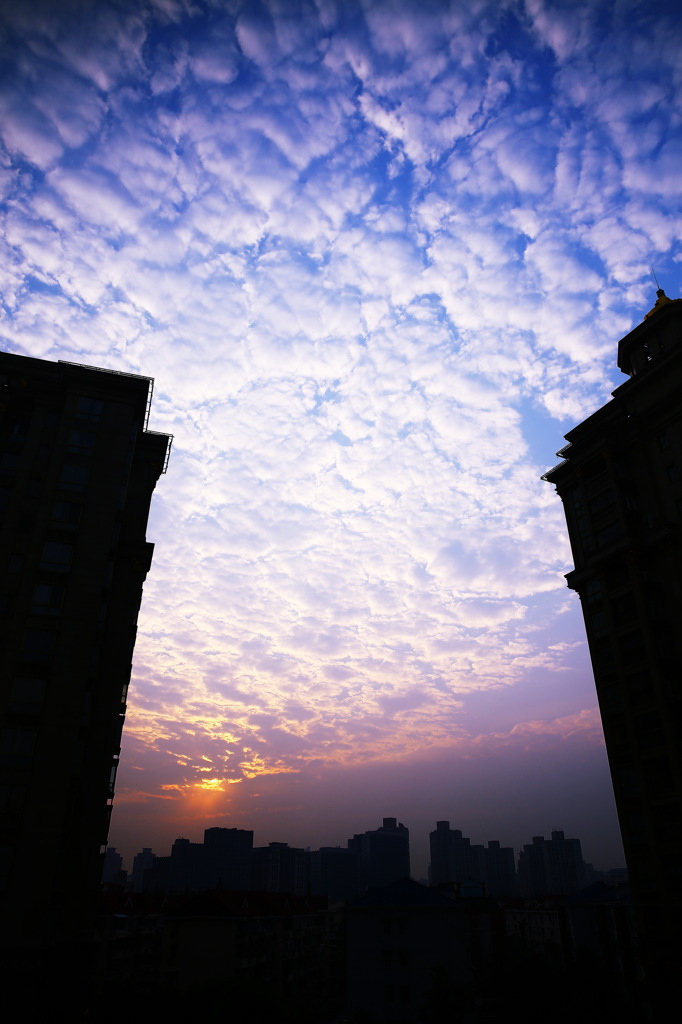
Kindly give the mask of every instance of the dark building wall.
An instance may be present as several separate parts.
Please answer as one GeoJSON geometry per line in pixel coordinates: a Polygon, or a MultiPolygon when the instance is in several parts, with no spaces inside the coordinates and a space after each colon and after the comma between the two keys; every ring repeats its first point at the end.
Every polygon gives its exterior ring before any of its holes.
{"type": "Polygon", "coordinates": [[[348,841],[348,849],[360,856],[361,888],[371,888],[385,885],[409,877],[410,871],[409,840],[409,829],[394,818],[384,818],[381,828],[356,835],[348,841]]]}
{"type": "Polygon", "coordinates": [[[272,842],[267,846],[253,849],[253,885],[256,891],[272,893],[291,893],[304,896],[306,889],[306,852],[301,848],[293,848],[284,843],[272,842]]]}
{"type": "Polygon", "coordinates": [[[519,882],[521,893],[524,897],[533,898],[548,895],[565,895],[576,893],[586,885],[587,879],[586,869],[582,856],[580,840],[576,839],[565,839],[563,831],[557,830],[552,832],[551,839],[547,840],[540,836],[533,837],[532,843],[524,845],[520,853],[519,862],[519,882]]]}
{"type": "Polygon", "coordinates": [[[253,883],[253,831],[234,828],[215,827],[204,830],[205,888],[219,888],[243,891],[252,889],[253,883]]]}
{"type": "Polygon", "coordinates": [[[445,895],[405,878],[390,885],[370,890],[356,902],[345,909],[345,956],[347,979],[347,1010],[352,1019],[413,1024],[432,1019],[429,1011],[437,1002],[439,987],[448,991],[452,1019],[452,1006],[457,1006],[457,991],[473,982],[471,944],[468,940],[466,915],[445,895]]]}
{"type": "Polygon", "coordinates": [[[661,290],[655,308],[618,345],[618,365],[630,378],[614,392],[612,401],[565,436],[569,444],[559,453],[565,460],[546,475],[563,500],[575,566],[566,579],[581,599],[624,846],[643,934],[656,959],[675,947],[682,875],[682,658],[678,639],[682,611],[682,300],[669,301],[661,290]]]}
{"type": "Polygon", "coordinates": [[[360,864],[358,854],[351,850],[338,847],[324,847],[308,854],[310,883],[310,891],[313,896],[327,896],[331,903],[347,902],[356,898],[360,892],[360,864]]]}
{"type": "Polygon", "coordinates": [[[114,789],[142,588],[154,548],[145,538],[151,495],[167,458],[169,437],[145,430],[153,382],[146,378],[63,363],[55,363],[0,353],[0,471],[2,647],[0,654],[0,794],[0,885],[7,895],[9,916],[27,941],[37,941],[53,928],[55,908],[65,892],[77,917],[86,897],[99,886],[114,789]]]}
{"type": "Polygon", "coordinates": [[[512,848],[503,848],[498,841],[491,840],[486,848],[481,845],[472,845],[460,830],[450,829],[449,821],[438,821],[436,829],[430,833],[430,881],[433,886],[446,885],[458,885],[471,880],[481,882],[487,895],[499,897],[515,895],[517,891],[514,852],[512,848]]]}

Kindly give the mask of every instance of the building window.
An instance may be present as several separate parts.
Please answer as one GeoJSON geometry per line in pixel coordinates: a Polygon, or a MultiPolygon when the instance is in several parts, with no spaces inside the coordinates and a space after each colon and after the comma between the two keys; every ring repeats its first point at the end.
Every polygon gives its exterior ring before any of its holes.
{"type": "Polygon", "coordinates": [[[13,681],[10,695],[9,710],[14,713],[37,714],[42,710],[46,689],[46,679],[23,677],[16,677],[13,681]]]}
{"type": "Polygon", "coordinates": [[[11,452],[4,452],[0,457],[0,473],[13,476],[17,472],[19,465],[19,455],[11,452]]]}
{"type": "Polygon", "coordinates": [[[42,569],[65,572],[69,569],[73,552],[73,544],[53,541],[47,541],[44,543],[40,566],[42,569]]]}
{"type": "Polygon", "coordinates": [[[589,616],[589,626],[593,637],[598,638],[607,635],[608,631],[608,618],[605,609],[599,609],[589,616]]]}
{"type": "Polygon", "coordinates": [[[595,514],[615,504],[615,497],[612,488],[607,488],[594,497],[589,502],[589,507],[592,514],[595,514]]]}
{"type": "Polygon", "coordinates": [[[71,453],[90,455],[93,453],[97,439],[96,434],[91,431],[87,431],[78,429],[74,429],[70,432],[67,450],[71,453]]]}
{"type": "Polygon", "coordinates": [[[23,656],[38,661],[47,661],[51,655],[55,645],[56,639],[56,632],[52,630],[47,630],[30,628],[25,630],[22,652],[23,656]]]}
{"type": "Polygon", "coordinates": [[[679,479],[679,472],[677,466],[674,464],[670,464],[666,470],[668,478],[671,483],[676,483],[679,479]]]}
{"type": "Polygon", "coordinates": [[[0,814],[7,815],[16,815],[22,810],[25,804],[28,786],[15,783],[9,783],[0,785],[0,814]]]}
{"type": "Polygon", "coordinates": [[[93,422],[101,420],[104,407],[104,402],[101,400],[84,396],[78,397],[76,408],[76,415],[78,419],[93,422]]]}
{"type": "Polygon", "coordinates": [[[623,525],[621,521],[617,520],[599,530],[595,531],[595,539],[598,547],[603,547],[609,545],[620,538],[623,534],[623,525]]]}
{"type": "Polygon", "coordinates": [[[74,527],[79,522],[82,510],[82,505],[73,502],[57,501],[53,503],[51,514],[51,518],[53,522],[57,522],[61,525],[67,524],[74,527]]]}
{"type": "Polygon", "coordinates": [[[9,436],[12,441],[18,441],[22,442],[27,437],[29,423],[28,419],[17,419],[12,424],[9,432],[9,436]]]}
{"type": "Polygon", "coordinates": [[[20,554],[11,554],[8,560],[7,570],[9,574],[16,574],[21,573],[23,566],[23,556],[20,554]]]}
{"type": "Polygon", "coordinates": [[[60,613],[64,594],[66,587],[49,584],[40,583],[35,585],[32,600],[31,613],[52,616],[56,616],[60,613]]]}
{"type": "Polygon", "coordinates": [[[574,486],[568,491],[567,496],[568,501],[572,507],[577,510],[583,507],[583,500],[581,488],[578,485],[574,486]]]}
{"type": "Polygon", "coordinates": [[[52,436],[57,432],[60,418],[56,412],[52,411],[48,411],[46,415],[45,422],[47,432],[52,436]]]}
{"type": "Polygon", "coordinates": [[[66,464],[62,468],[59,481],[59,485],[62,490],[78,492],[84,492],[88,481],[89,471],[87,467],[66,464]]]}
{"type": "Polygon", "coordinates": [[[36,735],[35,730],[17,729],[10,728],[2,730],[0,737],[0,765],[9,768],[22,768],[30,765],[35,745],[36,735]]]}

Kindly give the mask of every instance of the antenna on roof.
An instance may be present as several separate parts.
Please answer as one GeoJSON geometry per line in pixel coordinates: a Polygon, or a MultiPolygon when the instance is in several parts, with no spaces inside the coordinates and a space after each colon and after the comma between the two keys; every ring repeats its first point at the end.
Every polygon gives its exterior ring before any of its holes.
{"type": "Polygon", "coordinates": [[[657,290],[660,290],[660,286],[655,273],[654,269],[650,265],[650,269],[653,277],[656,284],[657,290]]]}

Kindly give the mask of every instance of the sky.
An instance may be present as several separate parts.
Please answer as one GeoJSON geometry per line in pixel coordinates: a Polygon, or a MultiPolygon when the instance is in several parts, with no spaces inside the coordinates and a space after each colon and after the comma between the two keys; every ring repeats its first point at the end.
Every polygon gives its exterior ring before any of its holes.
{"type": "Polygon", "coordinates": [[[617,341],[641,320],[656,299],[651,267],[671,298],[680,296],[682,17],[678,3],[586,0],[263,0],[25,0],[0,3],[0,343],[8,351],[152,376],[155,380],[150,429],[174,434],[171,462],[155,491],[147,536],[157,545],[142,604],[110,840],[128,858],[145,845],[164,855],[179,834],[198,842],[209,826],[253,828],[255,844],[337,845],[393,815],[410,827],[415,875],[425,874],[427,834],[441,818],[479,843],[494,838],[516,847],[557,827],[582,840],[584,856],[604,868],[624,863],[579,602],[563,580],[572,565],[561,502],[541,475],[554,464],[565,432],[605,402],[623,378],[616,366],[617,341]]]}

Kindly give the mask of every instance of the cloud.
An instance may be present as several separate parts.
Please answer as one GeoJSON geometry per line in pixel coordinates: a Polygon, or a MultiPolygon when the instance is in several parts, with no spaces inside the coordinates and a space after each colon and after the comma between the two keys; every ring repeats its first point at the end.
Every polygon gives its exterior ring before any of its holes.
{"type": "Polygon", "coordinates": [[[32,2],[3,10],[2,30],[13,55],[1,83],[2,339],[11,351],[96,364],[156,378],[151,427],[175,434],[172,461],[155,494],[148,533],[157,546],[142,608],[126,736],[146,781],[138,787],[168,814],[234,802],[264,778],[295,787],[306,772],[360,771],[363,765],[411,763],[427,752],[464,750],[482,766],[486,751],[526,750],[532,742],[601,742],[585,710],[583,630],[568,613],[563,578],[571,563],[560,504],[541,478],[568,428],[605,402],[617,381],[614,346],[650,307],[649,262],[674,294],[680,235],[677,138],[680,100],[679,19],[628,4],[423,4],[417,18],[410,3],[196,5],[157,0],[147,4],[66,5],[32,2]],[[474,729],[475,709],[509,692],[521,703],[514,724],[474,729]],[[521,694],[540,676],[553,695],[531,688],[544,713],[533,714],[521,694]]]}

